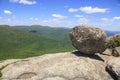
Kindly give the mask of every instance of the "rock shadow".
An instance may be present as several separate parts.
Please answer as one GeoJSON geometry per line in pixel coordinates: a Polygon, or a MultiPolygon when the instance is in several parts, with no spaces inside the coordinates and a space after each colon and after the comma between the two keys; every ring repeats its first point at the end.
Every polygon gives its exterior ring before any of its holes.
{"type": "Polygon", "coordinates": [[[75,51],[71,53],[77,56],[86,57],[88,57],[94,59],[99,60],[104,62],[104,60],[99,56],[95,54],[85,54],[79,51],[75,51]]]}
{"type": "Polygon", "coordinates": [[[105,69],[107,71],[105,72],[109,72],[108,73],[113,79],[114,80],[120,80],[120,78],[118,78],[116,74],[112,71],[107,68],[107,65],[105,69]]]}

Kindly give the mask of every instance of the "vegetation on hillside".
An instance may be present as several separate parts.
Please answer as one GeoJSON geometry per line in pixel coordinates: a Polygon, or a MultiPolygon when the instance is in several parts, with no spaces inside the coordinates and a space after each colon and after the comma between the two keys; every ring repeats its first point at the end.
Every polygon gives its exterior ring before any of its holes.
{"type": "Polygon", "coordinates": [[[54,28],[46,26],[34,25],[30,26],[14,26],[14,29],[23,31],[28,32],[33,32],[35,34],[41,35],[49,38],[52,39],[59,41],[64,41],[62,40],[66,41],[69,41],[70,43],[69,35],[68,34],[70,30],[71,29],[59,28],[54,28]]]}
{"type": "Polygon", "coordinates": [[[112,37],[114,38],[110,39],[109,44],[109,48],[114,48],[120,46],[120,37],[112,37]]]}
{"type": "Polygon", "coordinates": [[[54,53],[61,52],[72,51],[74,49],[69,41],[70,40],[56,40],[60,38],[61,37],[57,36],[57,39],[53,39],[46,36],[40,35],[41,34],[36,34],[29,32],[18,30],[17,30],[12,27],[6,26],[6,25],[4,26],[0,26],[0,60],[12,58],[24,58],[34,56],[36,56],[48,53],[54,53]]]}

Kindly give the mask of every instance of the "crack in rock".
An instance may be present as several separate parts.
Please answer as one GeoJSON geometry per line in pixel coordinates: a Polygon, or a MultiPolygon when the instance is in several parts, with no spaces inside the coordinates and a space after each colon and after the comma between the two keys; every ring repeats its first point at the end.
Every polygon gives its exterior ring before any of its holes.
{"type": "Polygon", "coordinates": [[[24,73],[18,76],[16,79],[27,79],[31,78],[36,75],[38,75],[36,73],[32,72],[26,72],[28,73],[24,73]]]}
{"type": "Polygon", "coordinates": [[[52,76],[47,76],[41,79],[42,80],[49,80],[49,78],[57,78],[58,77],[63,79],[64,80],[72,80],[62,75],[50,75],[52,76]]]}

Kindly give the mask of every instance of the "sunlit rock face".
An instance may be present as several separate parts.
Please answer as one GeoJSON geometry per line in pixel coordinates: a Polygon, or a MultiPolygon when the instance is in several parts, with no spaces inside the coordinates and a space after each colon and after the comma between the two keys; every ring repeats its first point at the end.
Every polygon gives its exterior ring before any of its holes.
{"type": "Polygon", "coordinates": [[[106,33],[102,30],[98,28],[96,28],[89,26],[77,26],[75,27],[71,30],[69,34],[74,47],[80,51],[81,52],[87,54],[91,54],[100,53],[104,51],[107,47],[107,41],[108,43],[106,33]]]}
{"type": "Polygon", "coordinates": [[[113,80],[110,75],[106,72],[105,68],[106,66],[102,59],[101,59],[99,55],[92,55],[90,56],[86,54],[83,54],[77,51],[73,52],[60,53],[52,54],[48,54],[41,56],[29,58],[18,60],[6,60],[0,63],[0,69],[2,66],[6,66],[5,67],[1,69],[2,77],[1,75],[0,80],[113,80]]]}

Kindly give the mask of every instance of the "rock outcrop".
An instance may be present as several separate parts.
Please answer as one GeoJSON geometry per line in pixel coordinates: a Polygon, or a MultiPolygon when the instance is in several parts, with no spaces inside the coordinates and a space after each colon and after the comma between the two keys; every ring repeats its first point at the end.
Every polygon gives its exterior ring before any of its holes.
{"type": "Polygon", "coordinates": [[[73,28],[70,32],[70,37],[74,47],[80,51],[81,52],[85,54],[91,54],[100,53],[104,51],[107,47],[107,37],[104,31],[98,28],[96,28],[88,26],[77,26],[73,28]]]}
{"type": "Polygon", "coordinates": [[[106,67],[109,72],[113,75],[114,75],[115,80],[120,80],[120,57],[115,57],[117,58],[114,58],[108,61],[107,66],[108,67],[106,67]]]}
{"type": "Polygon", "coordinates": [[[117,56],[120,56],[120,47],[115,47],[115,49],[117,56]]]}
{"type": "MultiPolygon", "coordinates": [[[[102,58],[101,57],[101,56],[94,54],[96,55],[92,55],[82,54],[80,52],[76,51],[72,52],[61,53],[53,54],[48,54],[41,56],[30,58],[17,60],[6,60],[2,62],[0,62],[0,68],[4,67],[5,68],[1,69],[2,76],[1,76],[0,80],[113,80],[109,74],[105,71],[106,64],[104,63],[102,58]]],[[[103,55],[106,56],[108,55],[103,55]]]]}
{"type": "Polygon", "coordinates": [[[113,56],[113,52],[112,49],[107,48],[103,53],[102,51],[102,54],[111,56],[112,54],[113,56]]]}
{"type": "Polygon", "coordinates": [[[119,37],[120,39],[120,33],[118,34],[116,34],[109,37],[107,38],[110,40],[114,38],[119,37]]]}
{"type": "Polygon", "coordinates": [[[120,47],[116,47],[111,49],[107,49],[102,53],[106,55],[111,55],[117,57],[119,57],[120,55],[120,47]]]}
{"type": "Polygon", "coordinates": [[[109,37],[108,38],[108,43],[109,45],[108,46],[111,50],[112,51],[112,55],[117,57],[120,56],[120,33],[118,34],[113,35],[109,37]]]}

